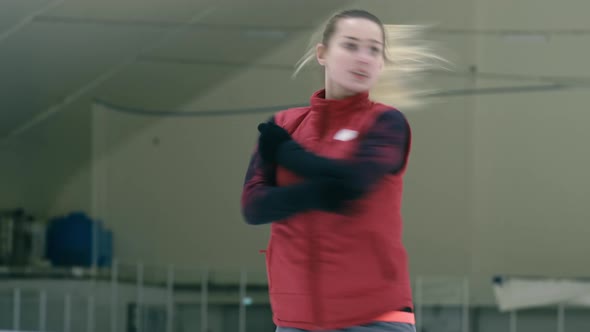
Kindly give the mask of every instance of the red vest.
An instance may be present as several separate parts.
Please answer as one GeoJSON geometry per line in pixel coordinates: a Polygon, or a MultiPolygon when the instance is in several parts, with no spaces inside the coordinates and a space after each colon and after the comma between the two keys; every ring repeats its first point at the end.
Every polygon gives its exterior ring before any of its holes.
{"type": "MultiPolygon", "coordinates": [[[[302,213],[288,219],[271,225],[271,236],[266,253],[266,260],[271,304],[276,325],[311,330],[334,329],[364,324],[387,312],[413,306],[406,251],[402,243],[402,218],[401,214],[404,168],[400,173],[385,176],[364,198],[354,202],[354,214],[343,215],[317,211],[302,213]]],[[[342,100],[325,100],[322,89],[311,96],[311,106],[282,111],[275,115],[275,122],[288,130],[296,141],[312,152],[329,158],[344,158],[353,155],[359,141],[381,112],[393,109],[388,106],[370,101],[367,94],[361,94],[342,100]],[[354,139],[334,139],[335,134],[344,128],[360,134],[354,139]]],[[[280,167],[277,171],[277,184],[282,186],[301,181],[296,175],[280,167]]]]}

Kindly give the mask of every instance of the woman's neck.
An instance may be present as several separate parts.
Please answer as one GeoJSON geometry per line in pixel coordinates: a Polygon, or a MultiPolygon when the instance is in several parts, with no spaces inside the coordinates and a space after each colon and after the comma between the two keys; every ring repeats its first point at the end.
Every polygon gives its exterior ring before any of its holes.
{"type": "Polygon", "coordinates": [[[325,97],[326,99],[335,100],[339,100],[347,98],[354,95],[355,93],[346,90],[341,87],[331,83],[330,81],[326,80],[325,87],[325,97]]]}

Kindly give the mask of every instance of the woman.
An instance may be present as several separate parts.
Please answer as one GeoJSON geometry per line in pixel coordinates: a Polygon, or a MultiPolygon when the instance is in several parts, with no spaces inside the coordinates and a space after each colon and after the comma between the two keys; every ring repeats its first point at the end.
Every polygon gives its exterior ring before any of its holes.
{"type": "Polygon", "coordinates": [[[266,253],[267,270],[273,318],[279,332],[328,330],[349,331],[415,331],[412,299],[406,252],[402,242],[402,218],[401,214],[403,179],[410,149],[411,134],[409,125],[403,114],[394,108],[371,100],[368,93],[376,83],[386,63],[386,29],[377,17],[363,10],[347,10],[339,13],[330,19],[324,30],[322,40],[315,49],[315,57],[325,71],[325,88],[312,94],[309,106],[285,110],[277,113],[270,121],[259,125],[258,147],[250,162],[242,196],[242,212],[249,225],[271,224],[271,236],[266,253]]]}

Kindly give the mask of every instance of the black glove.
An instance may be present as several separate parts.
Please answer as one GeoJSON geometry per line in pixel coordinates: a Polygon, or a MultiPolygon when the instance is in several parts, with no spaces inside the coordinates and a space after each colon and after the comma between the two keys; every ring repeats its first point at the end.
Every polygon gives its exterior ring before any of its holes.
{"type": "Polygon", "coordinates": [[[290,135],[286,130],[272,122],[265,123],[258,124],[258,130],[260,134],[258,145],[259,153],[261,157],[265,162],[272,163],[276,163],[276,155],[279,148],[281,144],[292,139],[290,135]]]}

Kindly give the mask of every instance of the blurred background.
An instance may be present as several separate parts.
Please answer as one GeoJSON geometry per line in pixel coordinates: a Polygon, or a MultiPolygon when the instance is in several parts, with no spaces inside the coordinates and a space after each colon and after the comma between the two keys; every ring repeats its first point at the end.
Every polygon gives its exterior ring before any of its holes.
{"type": "Polygon", "coordinates": [[[278,110],[307,103],[312,92],[321,87],[321,72],[310,69],[291,79],[296,61],[304,54],[311,33],[334,12],[346,8],[363,8],[376,14],[387,24],[432,24],[427,37],[441,46],[441,54],[454,64],[451,71],[432,72],[428,83],[438,88],[425,106],[405,112],[413,128],[414,144],[407,175],[404,205],[405,234],[420,332],[553,332],[590,331],[589,240],[590,157],[589,148],[590,26],[588,1],[508,0],[357,0],[101,0],[1,0],[0,5],[0,305],[0,330],[70,332],[274,332],[269,305],[263,256],[258,252],[267,245],[269,226],[246,226],[240,214],[239,200],[245,172],[257,137],[256,125],[278,110]]]}

